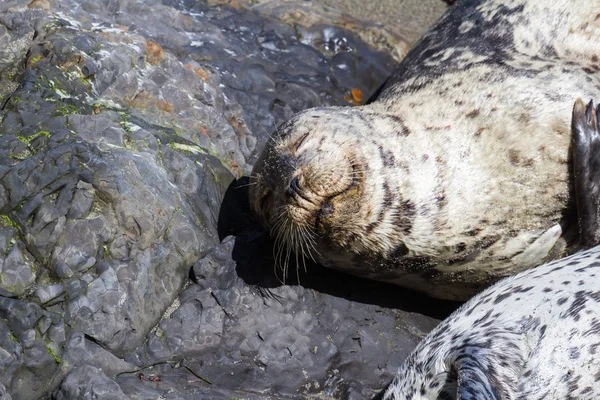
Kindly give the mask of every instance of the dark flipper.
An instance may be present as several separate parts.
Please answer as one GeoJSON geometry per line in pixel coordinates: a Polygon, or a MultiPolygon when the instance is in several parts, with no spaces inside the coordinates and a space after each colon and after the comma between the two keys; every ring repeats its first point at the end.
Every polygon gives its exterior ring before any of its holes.
{"type": "Polygon", "coordinates": [[[586,107],[582,100],[578,99],[575,103],[572,116],[574,189],[577,207],[580,238],[580,245],[585,248],[594,246],[600,243],[600,232],[598,232],[600,215],[600,128],[599,124],[600,118],[600,106],[596,109],[591,100],[586,107]]]}

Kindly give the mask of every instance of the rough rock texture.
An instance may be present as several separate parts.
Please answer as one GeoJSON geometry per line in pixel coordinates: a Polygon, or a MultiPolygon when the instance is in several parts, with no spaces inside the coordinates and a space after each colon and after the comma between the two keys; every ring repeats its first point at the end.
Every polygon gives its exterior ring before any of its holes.
{"type": "Polygon", "coordinates": [[[273,15],[190,0],[93,0],[5,0],[0,3],[0,315],[0,397],[17,399],[160,398],[170,399],[369,398],[382,388],[416,342],[435,325],[436,320],[394,308],[410,310],[437,309],[440,317],[452,307],[375,283],[367,283],[313,266],[299,276],[302,285],[280,283],[273,273],[272,243],[247,216],[243,183],[230,183],[249,171],[257,153],[275,127],[300,109],[322,105],[360,103],[388,76],[396,61],[364,44],[354,33],[330,25],[296,26],[277,20],[273,15]]]}
{"type": "Polygon", "coordinates": [[[298,7],[298,0],[207,0],[211,3],[232,4],[245,5],[259,11],[280,9],[284,18],[291,19],[300,24],[321,17],[324,13],[335,25],[347,27],[357,32],[365,42],[377,48],[382,48],[395,57],[404,55],[408,47],[414,45],[426,30],[430,26],[446,11],[454,0],[378,0],[374,1],[354,0],[312,0],[298,7]],[[289,2],[297,3],[292,10],[284,4],[289,2]]]}

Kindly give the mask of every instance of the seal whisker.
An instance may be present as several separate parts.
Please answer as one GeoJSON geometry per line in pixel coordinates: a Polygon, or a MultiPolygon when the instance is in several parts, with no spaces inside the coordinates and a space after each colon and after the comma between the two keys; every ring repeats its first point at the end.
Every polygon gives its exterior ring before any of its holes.
{"type": "Polygon", "coordinates": [[[303,227],[304,236],[303,234],[308,254],[312,261],[316,262],[315,258],[312,253],[311,249],[315,251],[318,255],[320,255],[316,247],[316,242],[313,236],[314,234],[313,227],[309,225],[305,227],[303,227]]]}
{"type": "Polygon", "coordinates": [[[298,252],[301,257],[305,273],[307,271],[306,266],[306,260],[305,253],[306,255],[305,246],[305,237],[303,233],[304,229],[300,226],[297,226],[296,233],[298,237],[297,241],[299,247],[296,252],[296,261],[297,265],[296,266],[298,283],[300,283],[299,269],[298,256],[298,252]]]}
{"type": "MultiPolygon", "coordinates": [[[[296,225],[294,234],[295,238],[294,237],[295,245],[295,249],[294,249],[296,264],[296,273],[297,283],[300,284],[299,265],[299,248],[297,247],[301,247],[301,242],[300,244],[297,230],[298,228],[296,225]]],[[[302,258],[301,256],[302,260],[304,260],[303,256],[302,258]]]]}
{"type": "Polygon", "coordinates": [[[253,186],[258,184],[258,182],[250,182],[248,183],[243,185],[239,185],[234,188],[238,189],[246,187],[253,186]]]}

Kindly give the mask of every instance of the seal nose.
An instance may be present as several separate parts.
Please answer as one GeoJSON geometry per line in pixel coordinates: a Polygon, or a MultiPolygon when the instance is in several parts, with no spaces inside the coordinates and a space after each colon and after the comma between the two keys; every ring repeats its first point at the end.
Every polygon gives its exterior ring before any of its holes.
{"type": "Polygon", "coordinates": [[[289,187],[286,190],[286,194],[290,196],[292,196],[295,194],[300,194],[299,180],[298,175],[291,180],[289,187]]]}

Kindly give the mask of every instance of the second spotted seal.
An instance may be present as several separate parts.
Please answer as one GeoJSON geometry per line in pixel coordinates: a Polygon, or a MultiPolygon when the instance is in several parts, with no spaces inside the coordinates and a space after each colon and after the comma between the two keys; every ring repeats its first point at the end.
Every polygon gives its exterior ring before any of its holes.
{"type": "Polygon", "coordinates": [[[384,393],[383,400],[431,400],[438,399],[487,400],[600,399],[600,360],[597,353],[600,349],[600,292],[596,283],[600,272],[600,246],[506,279],[482,292],[465,304],[426,336],[400,367],[394,380],[384,393]]]}
{"type": "Polygon", "coordinates": [[[573,100],[600,97],[600,3],[578,0],[495,0],[487,1],[465,0],[454,6],[410,52],[373,103],[355,108],[332,107],[308,110],[297,115],[277,129],[254,167],[249,199],[254,212],[275,238],[277,255],[290,251],[315,259],[326,266],[415,289],[439,298],[466,299],[500,278],[533,267],[576,248],[598,243],[597,221],[600,163],[594,156],[599,144],[585,127],[596,112],[573,100]]]}

